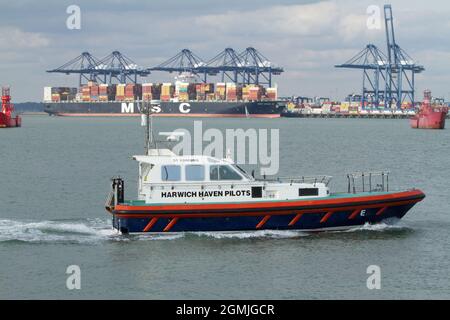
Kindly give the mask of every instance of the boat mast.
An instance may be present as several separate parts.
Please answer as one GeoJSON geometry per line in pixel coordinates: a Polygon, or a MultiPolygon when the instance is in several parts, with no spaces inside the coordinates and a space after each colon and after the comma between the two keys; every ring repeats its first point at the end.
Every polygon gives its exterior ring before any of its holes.
{"type": "MultiPolygon", "coordinates": [[[[145,101],[141,110],[142,115],[145,116],[145,154],[148,155],[152,145],[155,143],[155,149],[156,147],[156,141],[154,141],[153,134],[153,118],[152,114],[153,106],[159,104],[155,101],[156,102],[145,101]]],[[[141,125],[144,124],[142,120],[141,125]]]]}
{"type": "Polygon", "coordinates": [[[145,155],[148,155],[149,153],[150,145],[152,142],[152,125],[150,117],[150,105],[148,102],[144,102],[144,105],[143,110],[145,113],[146,120],[145,131],[145,155]]]}

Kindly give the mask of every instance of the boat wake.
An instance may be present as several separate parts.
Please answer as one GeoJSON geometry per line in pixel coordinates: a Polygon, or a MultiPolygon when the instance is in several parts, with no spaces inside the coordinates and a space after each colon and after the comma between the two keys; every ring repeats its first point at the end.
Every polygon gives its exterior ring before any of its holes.
{"type": "Polygon", "coordinates": [[[0,242],[12,242],[16,241],[21,242],[44,243],[89,243],[107,240],[121,240],[120,234],[112,229],[110,221],[99,219],[73,220],[54,220],[40,221],[0,219],[0,242]]]}
{"type": "Polygon", "coordinates": [[[351,232],[370,231],[381,232],[386,231],[399,230],[403,230],[408,229],[401,222],[401,220],[392,218],[394,219],[392,219],[383,221],[375,224],[365,223],[364,225],[360,226],[356,226],[344,231],[345,232],[351,232]]]}
{"type": "Polygon", "coordinates": [[[264,238],[273,238],[277,239],[288,238],[293,238],[305,236],[309,234],[303,231],[291,230],[260,230],[256,231],[240,231],[216,232],[202,232],[194,233],[192,234],[201,237],[208,237],[218,239],[241,239],[264,238]]]}
{"type": "MultiPolygon", "coordinates": [[[[21,220],[0,219],[0,242],[19,242],[42,243],[78,243],[83,244],[96,243],[104,241],[124,241],[157,240],[175,240],[183,238],[242,239],[276,239],[297,238],[317,234],[317,232],[309,232],[294,230],[274,230],[210,232],[190,232],[127,235],[123,235],[111,228],[111,222],[105,219],[63,220],[49,220],[43,221],[21,220]]],[[[328,231],[334,233],[361,232],[380,232],[394,230],[404,230],[405,226],[390,221],[374,224],[367,224],[340,231],[328,231]]]]}

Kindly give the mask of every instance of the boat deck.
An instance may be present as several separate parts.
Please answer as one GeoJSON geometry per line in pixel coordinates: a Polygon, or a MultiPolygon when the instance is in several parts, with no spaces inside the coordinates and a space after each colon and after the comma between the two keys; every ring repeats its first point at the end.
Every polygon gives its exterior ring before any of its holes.
{"type": "MultiPolygon", "coordinates": [[[[318,197],[301,199],[283,200],[278,199],[274,200],[258,201],[254,201],[259,203],[270,202],[297,202],[301,200],[307,201],[322,200],[328,200],[346,198],[362,197],[384,195],[389,194],[393,194],[398,193],[394,191],[388,192],[387,191],[381,192],[377,192],[373,191],[371,192],[347,193],[341,192],[343,193],[333,193],[326,197],[318,197]]],[[[121,204],[129,206],[150,206],[154,205],[156,206],[165,205],[162,203],[146,203],[145,200],[126,200],[121,204]]],[[[226,202],[189,202],[189,204],[217,204],[224,203],[226,202]]]]}

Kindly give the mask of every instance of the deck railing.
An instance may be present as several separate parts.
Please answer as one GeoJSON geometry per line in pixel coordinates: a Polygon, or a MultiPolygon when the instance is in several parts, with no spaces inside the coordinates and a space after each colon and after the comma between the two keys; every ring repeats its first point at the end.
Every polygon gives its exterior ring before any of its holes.
{"type": "Polygon", "coordinates": [[[366,192],[389,191],[389,171],[375,171],[371,172],[355,172],[347,174],[348,186],[348,193],[366,192]]]}
{"type": "Polygon", "coordinates": [[[314,184],[319,183],[323,183],[326,185],[328,185],[332,178],[332,176],[322,175],[318,175],[320,176],[309,176],[287,177],[279,177],[272,179],[268,179],[264,177],[261,179],[262,178],[255,179],[256,181],[271,182],[287,182],[291,184],[296,183],[310,183],[314,184]]]}

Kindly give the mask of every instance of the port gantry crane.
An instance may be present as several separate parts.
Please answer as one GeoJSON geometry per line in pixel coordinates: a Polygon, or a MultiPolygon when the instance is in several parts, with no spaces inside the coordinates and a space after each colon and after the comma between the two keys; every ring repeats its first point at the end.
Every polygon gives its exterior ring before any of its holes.
{"type": "Polygon", "coordinates": [[[243,84],[265,84],[272,85],[272,75],[279,75],[284,71],[283,68],[273,66],[269,60],[254,48],[250,47],[238,55],[233,48],[227,48],[206,63],[200,58],[188,49],[184,49],[176,55],[157,66],[147,70],[154,71],[179,72],[177,73],[187,72],[201,77],[203,82],[207,82],[208,76],[213,76],[221,74],[222,80],[228,79],[236,83],[243,84]]]}
{"type": "Polygon", "coordinates": [[[112,53],[102,59],[99,59],[95,57],[88,52],[84,52],[80,55],[61,66],[55,69],[46,71],[50,73],[79,74],[79,86],[83,85],[83,80],[90,81],[95,81],[101,83],[112,83],[113,79],[115,79],[121,83],[124,83],[128,80],[134,83],[138,82],[136,77],[140,76],[144,77],[149,75],[151,71],[139,67],[129,58],[117,51],[113,51],[112,53]]]}
{"type": "Polygon", "coordinates": [[[279,75],[284,71],[283,68],[274,66],[268,59],[253,47],[247,47],[239,56],[240,60],[242,64],[242,71],[244,74],[244,79],[243,83],[246,84],[254,83],[257,84],[267,84],[270,88],[272,85],[272,75],[279,75]]]}
{"type": "Polygon", "coordinates": [[[204,68],[200,68],[204,75],[204,80],[206,83],[206,75],[215,76],[213,75],[221,74],[221,81],[224,82],[227,80],[237,83],[239,83],[239,79],[244,79],[244,74],[241,69],[242,65],[240,58],[236,52],[233,48],[227,48],[221,52],[207,62],[204,68]]]}
{"type": "Polygon", "coordinates": [[[145,77],[149,75],[150,71],[146,69],[140,67],[132,60],[123,54],[118,51],[113,51],[111,54],[100,60],[97,69],[100,69],[104,79],[103,78],[104,83],[111,83],[114,78],[121,83],[126,83],[128,79],[133,83],[137,83],[137,76],[145,77]]]}
{"type": "Polygon", "coordinates": [[[361,105],[364,109],[366,103],[374,108],[378,108],[381,101],[384,101],[384,108],[391,108],[394,104],[397,109],[400,109],[402,102],[409,101],[414,105],[415,99],[414,93],[415,79],[415,74],[425,70],[423,66],[416,64],[412,58],[396,43],[391,5],[384,5],[384,11],[387,51],[387,55],[385,54],[373,44],[369,44],[362,50],[344,64],[336,65],[336,68],[362,69],[363,73],[361,105]]]}
{"type": "Polygon", "coordinates": [[[63,73],[68,75],[71,74],[79,74],[79,84],[81,87],[83,80],[90,81],[97,81],[101,80],[98,75],[100,74],[96,68],[100,60],[95,57],[88,52],[84,52],[78,56],[59,67],[51,70],[47,70],[47,72],[52,73],[63,73]]]}
{"type": "Polygon", "coordinates": [[[182,49],[179,53],[167,60],[155,67],[149,68],[146,70],[153,71],[163,71],[172,73],[176,72],[180,73],[187,72],[197,75],[199,74],[198,68],[204,66],[203,60],[188,49],[182,49]]]}
{"type": "Polygon", "coordinates": [[[91,80],[100,83],[112,83],[114,78],[121,83],[128,81],[136,83],[138,76],[145,77],[154,71],[185,73],[189,73],[196,76],[201,77],[201,81],[206,83],[208,76],[214,76],[221,74],[222,82],[229,80],[239,84],[265,84],[272,87],[272,76],[281,74],[284,70],[280,67],[275,66],[263,55],[254,48],[250,47],[238,54],[231,48],[227,48],[206,63],[189,49],[184,49],[171,58],[165,61],[157,66],[145,69],[141,68],[129,58],[117,51],[115,51],[102,59],[97,59],[89,53],[85,52],[60,67],[46,72],[70,74],[75,73],[80,75],[79,85],[81,86],[84,80],[91,80]]]}

